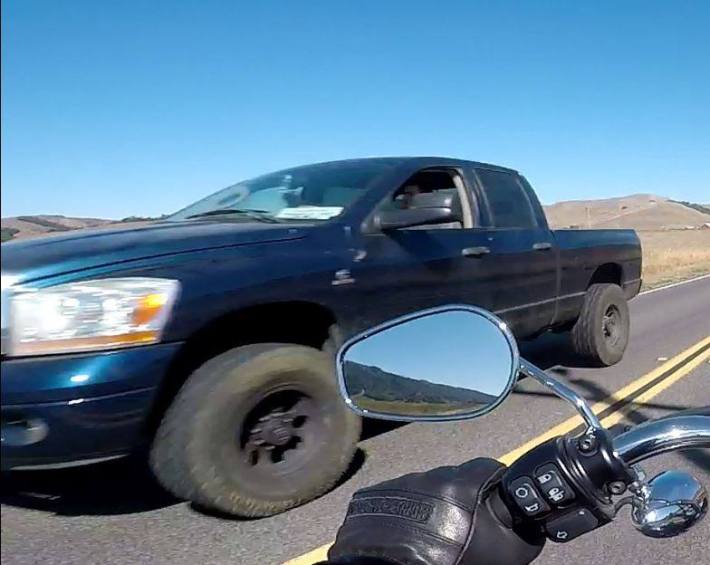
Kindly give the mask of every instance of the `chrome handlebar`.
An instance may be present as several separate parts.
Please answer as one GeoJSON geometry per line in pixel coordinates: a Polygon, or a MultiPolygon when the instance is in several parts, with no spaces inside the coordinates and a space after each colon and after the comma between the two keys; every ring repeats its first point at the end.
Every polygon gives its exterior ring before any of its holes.
{"type": "MultiPolygon", "coordinates": [[[[643,535],[656,538],[673,537],[687,530],[703,519],[708,509],[708,498],[706,488],[693,476],[683,471],[665,471],[647,482],[641,474],[640,480],[629,488],[633,492],[631,517],[634,525],[643,535]]],[[[614,453],[628,464],[632,465],[650,457],[674,450],[710,446],[710,415],[694,415],[689,414],[668,417],[642,424],[612,439],[614,453]]]]}
{"type": "Polygon", "coordinates": [[[646,459],[670,451],[698,447],[710,447],[710,416],[700,415],[680,415],[647,422],[619,435],[612,440],[615,453],[630,465],[646,459]]]}

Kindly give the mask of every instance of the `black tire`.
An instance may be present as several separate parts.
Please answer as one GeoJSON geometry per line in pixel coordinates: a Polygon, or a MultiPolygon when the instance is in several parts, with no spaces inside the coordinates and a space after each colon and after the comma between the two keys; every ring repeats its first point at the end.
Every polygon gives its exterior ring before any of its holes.
{"type": "Polygon", "coordinates": [[[332,488],[347,469],[355,451],[361,428],[360,419],[346,407],[339,394],[331,357],[320,350],[298,345],[276,344],[260,344],[238,347],[212,359],[194,372],[184,385],[165,414],[154,440],[150,456],[152,469],[161,484],[174,494],[204,508],[246,517],[263,517],[279,513],[315,498],[332,488]]]}
{"type": "Polygon", "coordinates": [[[588,363],[595,366],[612,366],[621,360],[628,343],[630,327],[630,319],[628,305],[621,288],[614,284],[592,284],[586,292],[580,316],[572,328],[571,333],[571,340],[575,353],[588,363]]]}

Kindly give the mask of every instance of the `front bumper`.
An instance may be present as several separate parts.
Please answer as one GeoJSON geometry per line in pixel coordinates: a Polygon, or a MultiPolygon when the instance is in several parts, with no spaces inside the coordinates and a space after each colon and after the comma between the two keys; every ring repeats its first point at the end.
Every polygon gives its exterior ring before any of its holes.
{"type": "Polygon", "coordinates": [[[103,353],[2,360],[1,370],[2,469],[52,465],[104,458],[126,453],[141,444],[146,419],[152,407],[155,395],[180,344],[162,344],[103,353]]]}

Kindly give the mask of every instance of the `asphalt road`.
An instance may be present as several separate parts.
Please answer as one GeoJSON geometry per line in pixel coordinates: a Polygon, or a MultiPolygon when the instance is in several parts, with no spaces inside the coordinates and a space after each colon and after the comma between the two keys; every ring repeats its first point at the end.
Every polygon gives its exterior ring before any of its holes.
{"type": "MultiPolygon", "coordinates": [[[[104,564],[167,563],[172,564],[279,563],[302,554],[333,539],[350,495],[355,489],[406,472],[421,470],[437,465],[459,463],[475,456],[501,456],[573,415],[572,409],[527,378],[497,411],[478,420],[456,424],[420,424],[397,427],[371,427],[350,475],[335,491],[303,507],[269,519],[243,521],[202,514],[187,504],[170,498],[154,484],[144,467],[137,461],[125,460],[69,470],[19,473],[2,477],[1,489],[2,542],[0,556],[4,564],[100,563],[104,564]]],[[[632,303],[632,339],[624,360],[617,366],[601,370],[576,367],[560,336],[549,336],[523,349],[526,357],[555,372],[591,401],[599,401],[710,335],[710,277],[637,297],[632,303]]],[[[651,540],[636,533],[627,518],[621,515],[616,522],[565,545],[548,544],[537,563],[551,565],[574,563],[656,563],[693,564],[707,560],[710,520],[683,536],[669,540],[651,540]]],[[[637,422],[683,409],[710,405],[710,362],[706,362],[646,403],[634,406],[628,418],[637,422]]],[[[688,469],[710,486],[710,449],[660,457],[646,465],[650,473],[670,466],[688,469]]]]}

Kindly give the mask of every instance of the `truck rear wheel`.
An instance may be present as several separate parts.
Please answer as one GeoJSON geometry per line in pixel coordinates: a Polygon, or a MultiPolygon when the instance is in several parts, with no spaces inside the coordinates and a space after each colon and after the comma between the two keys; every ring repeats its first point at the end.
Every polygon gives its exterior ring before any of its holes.
{"type": "Polygon", "coordinates": [[[572,328],[571,333],[573,348],[578,355],[591,364],[598,366],[610,366],[620,361],[628,343],[630,328],[630,319],[628,305],[621,288],[615,284],[592,284],[586,292],[580,316],[572,328]]]}
{"type": "Polygon", "coordinates": [[[339,395],[331,358],[327,353],[305,346],[280,344],[259,344],[235,348],[208,361],[187,380],[163,418],[151,450],[151,466],[161,484],[174,494],[205,508],[247,517],[260,517],[272,515],[309,501],[332,488],[348,467],[356,448],[361,426],[359,417],[347,408],[339,395]]]}

